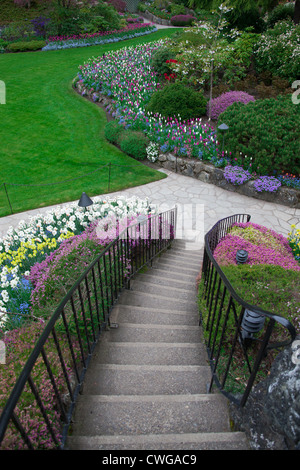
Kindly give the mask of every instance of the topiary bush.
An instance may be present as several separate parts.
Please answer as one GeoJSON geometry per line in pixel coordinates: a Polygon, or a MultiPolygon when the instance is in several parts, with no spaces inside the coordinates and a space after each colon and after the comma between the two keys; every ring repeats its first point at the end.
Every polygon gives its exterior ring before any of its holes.
{"type": "Polygon", "coordinates": [[[146,111],[163,115],[165,117],[171,117],[176,116],[179,114],[183,120],[199,117],[205,114],[206,110],[206,104],[207,102],[202,93],[196,91],[188,87],[179,82],[171,83],[161,89],[156,91],[152,96],[149,103],[146,107],[146,111]]]}
{"type": "Polygon", "coordinates": [[[122,151],[137,160],[144,160],[147,156],[146,149],[149,143],[149,139],[142,132],[127,130],[125,132],[119,135],[118,143],[122,151]]]}
{"type": "MultiPolygon", "coordinates": [[[[218,97],[211,100],[211,119],[218,119],[219,115],[235,102],[240,102],[246,104],[251,101],[255,101],[255,98],[251,95],[245,92],[241,91],[230,91],[222,94],[218,97]]],[[[209,111],[209,101],[207,107],[207,114],[209,111]]]]}
{"type": "MultiPolygon", "coordinates": [[[[299,157],[300,139],[299,129],[300,117],[300,107],[294,104],[289,95],[281,95],[276,98],[272,98],[250,102],[246,106],[239,102],[233,104],[220,114],[218,123],[224,122],[229,126],[229,130],[226,135],[225,140],[225,147],[227,151],[231,151],[234,157],[240,158],[240,153],[251,160],[251,170],[256,172],[261,175],[273,175],[277,173],[286,172],[298,175],[300,171],[299,157]]],[[[218,134],[218,140],[222,141],[222,136],[218,134]]]]}
{"type": "Polygon", "coordinates": [[[121,135],[124,131],[124,127],[116,121],[112,120],[105,125],[104,130],[104,134],[106,139],[110,142],[114,144],[117,144],[121,137],[121,135]]]}

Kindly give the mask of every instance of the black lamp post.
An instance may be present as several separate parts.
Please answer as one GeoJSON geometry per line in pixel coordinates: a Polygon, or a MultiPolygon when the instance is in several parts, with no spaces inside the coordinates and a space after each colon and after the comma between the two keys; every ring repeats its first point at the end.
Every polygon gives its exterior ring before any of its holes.
{"type": "MultiPolygon", "coordinates": [[[[253,340],[253,335],[261,330],[264,324],[265,318],[264,316],[252,311],[245,309],[241,325],[242,330],[241,334],[243,341],[248,340],[253,340]]],[[[242,249],[237,251],[236,258],[237,264],[243,264],[247,261],[248,257],[248,252],[242,249]]]]}
{"type": "Polygon", "coordinates": [[[79,207],[83,207],[86,210],[87,207],[93,204],[93,202],[85,192],[83,192],[79,201],[78,204],[79,207]]]}
{"type": "Polygon", "coordinates": [[[229,128],[225,123],[222,123],[218,128],[221,132],[223,136],[222,150],[222,154],[224,150],[224,142],[226,130],[227,132],[229,128]]]}

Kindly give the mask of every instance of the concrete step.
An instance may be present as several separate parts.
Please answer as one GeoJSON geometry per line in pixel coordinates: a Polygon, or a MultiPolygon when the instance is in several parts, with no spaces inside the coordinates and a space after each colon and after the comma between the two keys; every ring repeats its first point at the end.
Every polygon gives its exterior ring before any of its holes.
{"type": "Polygon", "coordinates": [[[209,366],[188,366],[130,365],[104,364],[92,363],[88,371],[83,386],[83,393],[90,395],[162,395],[197,394],[205,394],[207,390],[207,385],[210,381],[211,375],[211,371],[209,366]]]}
{"type": "Polygon", "coordinates": [[[199,325],[199,317],[198,313],[187,313],[183,311],[176,311],[168,309],[156,309],[149,307],[142,307],[127,305],[116,305],[111,312],[111,321],[114,323],[130,323],[170,325],[187,325],[194,326],[199,325]]]}
{"type": "Polygon", "coordinates": [[[191,253],[184,253],[186,252],[178,253],[177,251],[173,252],[172,251],[167,253],[162,257],[158,260],[158,264],[161,260],[168,261],[173,261],[175,265],[176,264],[185,267],[200,268],[202,263],[202,256],[197,255],[197,256],[191,253]]]}
{"type": "Polygon", "coordinates": [[[159,269],[150,269],[145,272],[138,275],[136,279],[142,282],[148,282],[152,284],[159,285],[163,285],[169,288],[177,288],[186,290],[191,292],[195,292],[196,285],[194,279],[194,275],[192,280],[188,278],[174,279],[172,273],[168,272],[162,273],[157,270],[159,269]]]}
{"type": "Polygon", "coordinates": [[[189,300],[182,300],[166,295],[165,296],[143,292],[137,292],[133,290],[128,290],[123,292],[118,302],[118,305],[128,305],[144,307],[149,307],[167,309],[177,309],[181,311],[197,313],[197,304],[193,299],[189,300]]]}
{"type": "Polygon", "coordinates": [[[196,297],[196,288],[194,284],[193,289],[186,289],[179,287],[173,288],[164,284],[164,281],[160,284],[151,283],[150,281],[146,282],[138,279],[132,281],[131,285],[131,289],[136,292],[142,292],[152,294],[166,296],[174,298],[181,300],[194,301],[195,303],[196,297]]]}
{"type": "Polygon", "coordinates": [[[179,263],[173,262],[175,261],[171,259],[166,257],[162,257],[155,265],[156,267],[161,268],[167,269],[173,271],[179,272],[186,275],[196,275],[199,273],[201,266],[198,266],[198,264],[191,265],[191,264],[184,263],[178,262],[179,263]]]}
{"type": "Polygon", "coordinates": [[[192,285],[195,281],[195,280],[199,273],[199,270],[181,270],[180,267],[172,264],[167,265],[163,263],[155,263],[157,264],[153,265],[152,270],[154,273],[155,271],[158,276],[165,276],[169,278],[172,278],[176,280],[181,280],[186,282],[190,282],[192,285]]]}
{"type": "Polygon", "coordinates": [[[120,323],[118,328],[111,330],[110,342],[136,342],[141,343],[146,342],[157,343],[186,343],[201,343],[203,340],[202,332],[199,326],[177,325],[144,324],[128,323],[120,323]]]}
{"type": "Polygon", "coordinates": [[[74,416],[75,425],[73,435],[97,436],[102,435],[134,435],[182,433],[219,432],[230,432],[227,400],[219,394],[153,395],[89,395],[83,394],[79,398],[74,416]]]}
{"type": "Polygon", "coordinates": [[[113,330],[106,333],[105,338],[101,338],[93,356],[93,360],[101,364],[117,364],[140,365],[207,365],[207,354],[205,346],[200,343],[158,343],[122,342],[110,341],[107,338],[113,330]]]}
{"type": "MultiPolygon", "coordinates": [[[[76,436],[72,436],[68,438],[68,448],[78,450],[144,450],[148,451],[155,450],[191,450],[249,450],[249,446],[244,434],[240,432],[204,432],[202,433],[157,434],[139,435],[120,435],[84,436],[80,435],[76,436]]],[[[151,464],[154,460],[148,460],[151,464]]]]}

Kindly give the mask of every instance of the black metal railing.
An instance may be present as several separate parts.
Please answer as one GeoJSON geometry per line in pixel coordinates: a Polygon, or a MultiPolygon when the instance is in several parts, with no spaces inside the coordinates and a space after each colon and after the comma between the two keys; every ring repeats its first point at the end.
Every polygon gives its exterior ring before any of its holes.
{"type": "Polygon", "coordinates": [[[130,279],[144,266],[149,263],[160,253],[169,247],[175,237],[177,209],[175,208],[157,215],[140,216],[137,222],[128,226],[111,241],[84,272],[60,303],[44,329],[19,376],[0,416],[0,441],[2,449],[60,449],[64,447],[77,397],[80,392],[87,368],[100,335],[106,329],[110,327],[110,313],[122,290],[129,287],[130,279]]]}
{"type": "Polygon", "coordinates": [[[214,250],[222,238],[226,236],[233,224],[237,222],[250,222],[250,215],[244,214],[237,214],[218,221],[205,236],[205,244],[201,280],[199,290],[200,323],[202,323],[210,363],[212,371],[212,377],[207,391],[211,392],[214,385],[233,402],[243,407],[253,386],[267,374],[276,352],[293,341],[296,335],[295,327],[286,319],[255,306],[249,304],[239,297],[213,256],[214,250]],[[249,316],[259,325],[254,334],[246,323],[249,316]]]}

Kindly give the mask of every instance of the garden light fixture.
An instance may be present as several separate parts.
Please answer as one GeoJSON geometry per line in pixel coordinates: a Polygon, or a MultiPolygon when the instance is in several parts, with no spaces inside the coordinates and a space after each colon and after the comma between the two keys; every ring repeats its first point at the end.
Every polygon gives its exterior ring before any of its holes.
{"type": "Polygon", "coordinates": [[[236,258],[237,264],[243,264],[247,261],[248,257],[248,252],[246,250],[240,249],[242,250],[238,250],[236,254],[236,258]]]}
{"type": "Polygon", "coordinates": [[[85,192],[83,192],[79,201],[78,204],[79,207],[82,207],[86,209],[89,206],[93,204],[93,202],[85,192]]]}
{"type": "MultiPolygon", "coordinates": [[[[261,330],[264,324],[265,318],[264,316],[249,310],[245,308],[241,325],[242,330],[241,332],[242,340],[244,341],[247,339],[253,339],[253,335],[261,330]]],[[[248,257],[248,252],[242,249],[237,251],[236,258],[237,264],[243,264],[247,261],[248,257]]]]}
{"type": "Polygon", "coordinates": [[[230,128],[224,123],[222,123],[218,128],[221,132],[223,136],[222,150],[222,154],[224,150],[224,146],[225,132],[230,128]]]}
{"type": "Polygon", "coordinates": [[[264,324],[265,318],[264,316],[254,312],[247,309],[246,309],[243,316],[242,323],[241,325],[242,329],[241,333],[243,341],[245,341],[245,339],[253,339],[253,335],[261,330],[264,324]]]}

